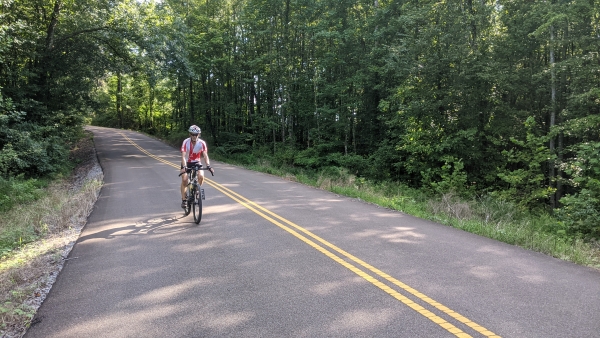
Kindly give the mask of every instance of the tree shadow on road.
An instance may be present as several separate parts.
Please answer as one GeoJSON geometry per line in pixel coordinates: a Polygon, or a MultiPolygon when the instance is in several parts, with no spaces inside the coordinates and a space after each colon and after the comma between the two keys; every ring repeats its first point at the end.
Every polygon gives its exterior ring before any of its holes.
{"type": "Polygon", "coordinates": [[[165,217],[155,217],[139,222],[119,227],[116,227],[101,231],[82,235],[77,242],[80,243],[92,239],[113,239],[118,237],[140,235],[176,233],[197,227],[193,222],[191,226],[188,222],[182,223],[181,221],[185,216],[172,216],[170,215],[165,217]]]}

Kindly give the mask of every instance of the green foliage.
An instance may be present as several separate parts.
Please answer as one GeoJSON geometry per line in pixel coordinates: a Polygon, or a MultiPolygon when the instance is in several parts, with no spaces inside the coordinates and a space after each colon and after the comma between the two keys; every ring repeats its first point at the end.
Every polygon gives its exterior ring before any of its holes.
{"type": "Polygon", "coordinates": [[[296,151],[294,148],[287,146],[283,145],[278,147],[275,153],[270,157],[274,166],[280,167],[285,166],[293,166],[296,153],[296,151]]]}
{"type": "Polygon", "coordinates": [[[246,133],[230,133],[224,132],[220,134],[219,138],[220,144],[220,151],[224,151],[225,153],[230,154],[246,153],[251,150],[251,146],[254,140],[252,134],[246,133]]]}
{"type": "Polygon", "coordinates": [[[464,165],[461,159],[457,159],[451,156],[444,156],[444,165],[436,172],[430,169],[422,173],[424,181],[429,183],[433,189],[438,194],[442,194],[451,192],[455,192],[464,197],[468,196],[467,175],[464,170],[464,165]],[[432,179],[433,175],[440,176],[439,180],[432,179]]]}
{"type": "Polygon", "coordinates": [[[546,199],[555,192],[555,189],[549,187],[546,182],[548,178],[545,173],[549,162],[555,160],[555,156],[551,153],[546,145],[548,138],[535,136],[533,132],[535,125],[534,119],[530,116],[525,123],[528,131],[525,141],[514,138],[510,138],[515,147],[508,150],[503,151],[503,155],[507,158],[509,164],[514,164],[514,166],[503,169],[498,175],[504,182],[508,183],[509,188],[499,193],[503,198],[520,201],[524,205],[530,206],[535,206],[537,202],[542,201],[546,199]]]}
{"type": "Polygon", "coordinates": [[[325,157],[327,161],[325,165],[340,167],[347,169],[351,174],[358,176],[365,176],[365,173],[369,171],[368,164],[368,160],[361,155],[351,154],[345,155],[341,153],[333,153],[329,154],[325,157]]]}
{"type": "MultiPolygon", "coordinates": [[[[186,128],[185,130],[175,130],[165,136],[167,143],[173,146],[178,149],[181,147],[183,140],[184,140],[189,137],[189,133],[186,128]]],[[[209,150],[213,150],[211,149],[209,148],[209,150]]]]}
{"type": "Polygon", "coordinates": [[[29,177],[37,177],[46,176],[60,171],[67,164],[68,156],[68,146],[66,142],[70,141],[71,135],[64,131],[67,127],[60,131],[58,127],[52,126],[43,127],[32,123],[23,122],[25,114],[20,112],[9,112],[0,116],[0,166],[1,170],[0,175],[6,178],[20,174],[24,174],[29,177]]]}
{"type": "Polygon", "coordinates": [[[571,233],[600,238],[600,156],[600,142],[589,142],[577,145],[574,150],[577,154],[574,160],[567,164],[564,172],[572,177],[570,182],[573,186],[578,188],[578,192],[563,197],[560,201],[562,207],[557,210],[557,215],[571,233]]]}
{"type": "Polygon", "coordinates": [[[317,149],[313,147],[303,150],[298,152],[294,157],[294,165],[300,166],[304,168],[315,169],[320,167],[324,165],[323,158],[320,157],[317,149]]]}
{"type": "Polygon", "coordinates": [[[53,2],[24,1],[4,1],[0,3],[2,22],[0,26],[0,100],[0,174],[4,179],[22,174],[26,177],[43,177],[62,171],[68,164],[67,158],[69,144],[79,137],[84,119],[84,112],[88,112],[91,105],[90,92],[102,75],[106,65],[102,60],[103,52],[113,53],[114,49],[99,47],[99,41],[106,41],[109,25],[102,21],[109,11],[104,10],[111,5],[104,1],[61,2],[59,7],[53,2]]]}
{"type": "Polygon", "coordinates": [[[384,181],[391,181],[404,182],[404,184],[410,184],[410,177],[403,170],[403,162],[404,160],[401,153],[394,148],[397,148],[390,143],[392,142],[382,142],[382,144],[373,152],[369,155],[361,171],[361,175],[368,177],[375,180],[384,181]]]}
{"type": "Polygon", "coordinates": [[[7,179],[0,177],[0,212],[5,212],[11,209],[14,205],[22,203],[34,201],[41,197],[42,193],[41,188],[45,186],[46,182],[35,179],[23,179],[23,175],[16,177],[11,177],[7,179]]]}

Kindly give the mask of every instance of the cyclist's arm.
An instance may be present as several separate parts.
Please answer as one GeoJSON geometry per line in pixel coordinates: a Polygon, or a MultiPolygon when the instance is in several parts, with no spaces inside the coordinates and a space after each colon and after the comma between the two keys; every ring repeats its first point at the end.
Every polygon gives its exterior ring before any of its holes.
{"type": "Polygon", "coordinates": [[[206,149],[203,153],[204,160],[206,164],[207,168],[211,173],[213,176],[214,174],[214,169],[210,167],[210,162],[207,151],[206,149]]]}
{"type": "Polygon", "coordinates": [[[187,144],[186,144],[188,140],[186,140],[188,139],[184,140],[182,145],[180,149],[181,155],[181,163],[182,173],[184,169],[185,167],[186,169],[187,161],[187,156],[188,158],[187,149],[187,144]]]}
{"type": "Polygon", "coordinates": [[[180,170],[184,171],[186,167],[187,163],[187,153],[186,151],[182,151],[181,154],[182,154],[181,159],[181,163],[182,169],[180,170]]]}
{"type": "Polygon", "coordinates": [[[207,151],[204,151],[202,157],[203,155],[204,161],[207,167],[210,167],[210,162],[207,151]]]}

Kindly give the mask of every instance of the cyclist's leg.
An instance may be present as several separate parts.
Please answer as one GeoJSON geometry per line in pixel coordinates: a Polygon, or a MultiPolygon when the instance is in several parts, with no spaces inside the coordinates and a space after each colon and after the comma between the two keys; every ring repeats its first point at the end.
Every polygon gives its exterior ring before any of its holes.
{"type": "Polygon", "coordinates": [[[188,183],[188,175],[189,174],[185,173],[181,175],[181,184],[180,188],[182,201],[182,208],[185,208],[185,203],[187,203],[186,198],[186,190],[188,183]]]}
{"type": "Polygon", "coordinates": [[[201,185],[203,184],[204,178],[204,170],[199,170],[198,173],[198,184],[201,185]]]}

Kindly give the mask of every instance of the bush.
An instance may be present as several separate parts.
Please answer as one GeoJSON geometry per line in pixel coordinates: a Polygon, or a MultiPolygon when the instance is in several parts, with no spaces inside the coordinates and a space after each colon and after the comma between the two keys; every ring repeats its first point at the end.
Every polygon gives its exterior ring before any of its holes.
{"type": "Polygon", "coordinates": [[[375,152],[371,154],[366,162],[365,168],[361,171],[365,176],[384,181],[385,180],[390,180],[407,182],[411,182],[411,176],[403,169],[405,160],[401,152],[397,150],[395,146],[386,142],[380,145],[375,152]]]}
{"type": "Polygon", "coordinates": [[[28,125],[28,130],[23,130],[9,129],[4,131],[0,131],[0,145],[2,145],[0,152],[0,166],[2,169],[1,175],[6,178],[24,173],[27,177],[42,177],[59,171],[68,163],[68,147],[63,139],[55,136],[50,136],[44,137],[42,131],[44,128],[33,125],[28,125]]]}
{"type": "Polygon", "coordinates": [[[170,145],[175,147],[179,149],[181,147],[183,140],[189,137],[189,135],[187,131],[174,131],[170,133],[165,137],[165,141],[170,145]]]}
{"type": "Polygon", "coordinates": [[[334,153],[327,156],[326,157],[329,166],[330,165],[337,166],[345,168],[353,174],[359,176],[365,176],[363,174],[371,170],[367,166],[368,160],[363,157],[359,155],[353,154],[344,155],[341,153],[334,153]]]}
{"type": "Polygon", "coordinates": [[[35,200],[41,197],[42,191],[40,188],[44,186],[45,182],[34,179],[23,179],[23,175],[21,175],[17,178],[12,178],[6,179],[0,177],[0,212],[5,212],[11,209],[14,205],[29,201],[35,200]]]}
{"type": "Polygon", "coordinates": [[[581,189],[579,192],[565,196],[560,200],[561,208],[557,210],[556,214],[559,219],[571,233],[580,234],[587,237],[591,237],[600,238],[600,160],[597,154],[600,153],[600,142],[590,142],[578,145],[575,149],[577,153],[576,159],[567,165],[564,171],[572,177],[568,183],[581,189]]]}
{"type": "Polygon", "coordinates": [[[219,135],[219,146],[222,150],[228,154],[232,154],[247,153],[251,151],[251,145],[254,139],[252,135],[247,133],[237,133],[221,132],[219,135]]]}
{"type": "Polygon", "coordinates": [[[272,158],[274,166],[294,166],[294,160],[296,153],[296,149],[284,145],[280,145],[272,158]]]}
{"type": "Polygon", "coordinates": [[[315,169],[322,165],[323,163],[322,159],[319,156],[317,149],[313,147],[301,151],[297,153],[294,159],[294,165],[300,166],[306,168],[315,169]]]}
{"type": "Polygon", "coordinates": [[[598,238],[600,238],[600,201],[590,189],[584,189],[579,193],[572,195],[565,196],[560,200],[563,206],[556,212],[557,217],[562,221],[565,226],[571,233],[598,238]]]}
{"type": "Polygon", "coordinates": [[[77,119],[68,117],[72,115],[57,112],[48,125],[43,126],[26,120],[27,113],[15,110],[11,100],[3,101],[0,95],[0,176],[7,178],[23,174],[27,177],[42,177],[62,170],[68,164],[68,144],[76,139],[81,135],[82,129],[77,119]]]}
{"type": "Polygon", "coordinates": [[[458,159],[452,156],[443,156],[444,166],[443,164],[440,169],[429,169],[422,173],[423,177],[423,181],[429,184],[435,193],[443,195],[448,193],[453,192],[464,198],[469,197],[471,193],[467,184],[467,175],[464,170],[464,166],[462,159],[458,159]]]}
{"type": "Polygon", "coordinates": [[[528,117],[525,123],[527,130],[526,140],[520,140],[512,137],[511,142],[515,145],[508,150],[504,150],[502,153],[507,159],[507,167],[499,171],[498,177],[509,185],[509,188],[501,192],[502,197],[508,200],[516,200],[522,205],[530,208],[534,208],[547,201],[549,197],[555,193],[556,189],[548,185],[546,181],[545,168],[549,160],[556,160],[556,155],[552,153],[546,145],[549,140],[548,135],[540,136],[535,135],[534,130],[536,124],[533,117],[528,117]]]}

